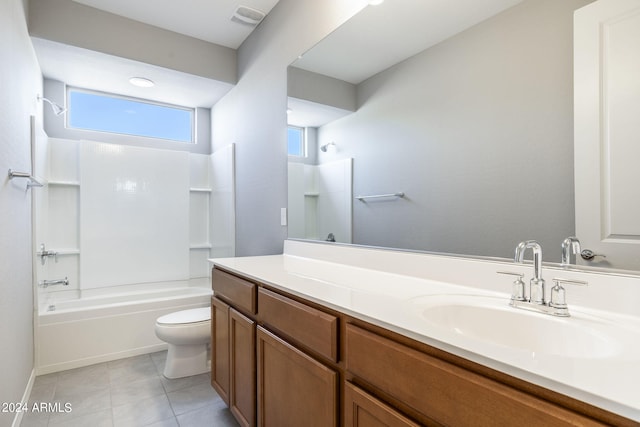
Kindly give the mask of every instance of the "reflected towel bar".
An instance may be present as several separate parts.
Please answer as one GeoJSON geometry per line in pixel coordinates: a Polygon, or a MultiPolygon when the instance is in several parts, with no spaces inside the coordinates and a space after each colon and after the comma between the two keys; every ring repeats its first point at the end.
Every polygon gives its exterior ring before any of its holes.
{"type": "Polygon", "coordinates": [[[43,187],[43,184],[41,183],[37,180],[30,174],[25,172],[18,172],[14,171],[10,168],[8,172],[9,179],[20,178],[25,178],[29,180],[27,184],[27,188],[36,187],[43,187]]]}
{"type": "Polygon", "coordinates": [[[356,196],[355,198],[361,201],[363,201],[366,199],[378,198],[393,197],[403,198],[406,194],[403,192],[396,192],[398,193],[393,193],[374,195],[368,195],[362,196],[364,195],[356,196]]]}

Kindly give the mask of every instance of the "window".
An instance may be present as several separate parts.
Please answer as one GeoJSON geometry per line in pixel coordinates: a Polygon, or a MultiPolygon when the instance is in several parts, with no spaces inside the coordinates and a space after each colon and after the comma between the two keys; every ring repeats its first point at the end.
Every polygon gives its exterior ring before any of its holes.
{"type": "Polygon", "coordinates": [[[191,143],[195,141],[194,129],[195,115],[194,109],[108,94],[75,89],[68,89],[68,127],[78,129],[130,135],[191,143]]]}
{"type": "Polygon", "coordinates": [[[288,129],[288,155],[293,156],[302,157],[306,157],[306,152],[305,135],[304,128],[299,127],[289,126],[288,129]]]}

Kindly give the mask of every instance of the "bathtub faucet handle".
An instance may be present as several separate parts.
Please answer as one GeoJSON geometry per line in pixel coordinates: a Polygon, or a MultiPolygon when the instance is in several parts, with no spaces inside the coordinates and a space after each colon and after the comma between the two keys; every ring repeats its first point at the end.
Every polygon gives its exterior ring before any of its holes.
{"type": "Polygon", "coordinates": [[[39,251],[35,254],[40,257],[42,265],[46,264],[45,263],[46,258],[49,257],[53,256],[56,263],[57,263],[58,259],[57,260],[58,252],[53,251],[49,250],[46,250],[45,245],[43,242],[40,246],[40,251],[39,251]]]}

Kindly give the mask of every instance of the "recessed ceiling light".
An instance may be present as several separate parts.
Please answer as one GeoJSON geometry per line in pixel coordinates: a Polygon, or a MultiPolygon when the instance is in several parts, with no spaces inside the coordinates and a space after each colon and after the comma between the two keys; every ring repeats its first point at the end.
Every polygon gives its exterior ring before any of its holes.
{"type": "Polygon", "coordinates": [[[129,82],[133,85],[138,87],[142,87],[146,88],[155,86],[155,84],[152,80],[142,77],[130,77],[129,82]]]}

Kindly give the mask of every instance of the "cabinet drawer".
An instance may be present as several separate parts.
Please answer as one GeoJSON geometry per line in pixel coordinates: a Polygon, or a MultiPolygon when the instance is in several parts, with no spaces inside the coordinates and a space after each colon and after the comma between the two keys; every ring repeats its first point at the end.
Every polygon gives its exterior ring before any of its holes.
{"type": "Polygon", "coordinates": [[[335,362],[338,360],[338,344],[337,340],[338,330],[338,318],[334,316],[300,303],[268,290],[260,288],[258,292],[259,310],[259,317],[265,324],[281,333],[291,340],[335,362]]]}
{"type": "Polygon", "coordinates": [[[256,314],[257,310],[256,301],[256,290],[257,286],[253,283],[242,279],[218,269],[214,268],[212,274],[212,287],[216,296],[222,296],[235,307],[250,314],[256,314]]]}
{"type": "Polygon", "coordinates": [[[344,427],[419,427],[419,424],[412,421],[392,408],[351,383],[346,382],[344,392],[344,427]]]}
{"type": "Polygon", "coordinates": [[[591,426],[602,425],[593,420],[487,378],[352,325],[348,324],[346,328],[346,367],[348,371],[392,397],[402,402],[428,418],[440,424],[462,426],[512,426],[515,420],[521,420],[529,426],[563,426],[574,425],[591,426]]]}

